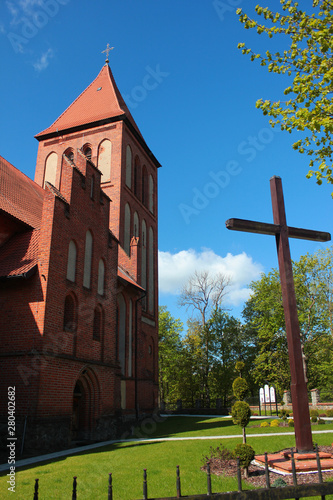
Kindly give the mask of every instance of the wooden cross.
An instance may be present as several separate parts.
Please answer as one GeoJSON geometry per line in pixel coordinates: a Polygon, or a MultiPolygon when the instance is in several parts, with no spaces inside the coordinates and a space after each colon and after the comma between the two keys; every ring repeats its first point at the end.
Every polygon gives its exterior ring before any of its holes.
{"type": "Polygon", "coordinates": [[[106,53],[106,61],[104,62],[109,63],[109,52],[114,49],[114,47],[110,47],[110,46],[108,42],[106,50],[102,51],[102,53],[106,53]]]}
{"type": "Polygon", "coordinates": [[[331,240],[330,233],[297,228],[287,227],[281,177],[274,176],[270,180],[274,224],[270,224],[239,219],[230,219],[225,222],[228,229],[263,234],[275,235],[276,239],[283,305],[285,318],[291,378],[291,393],[293,410],[296,446],[299,452],[313,451],[313,447],[307,389],[304,373],[303,360],[296,300],[289,244],[289,237],[324,242],[331,240]]]}

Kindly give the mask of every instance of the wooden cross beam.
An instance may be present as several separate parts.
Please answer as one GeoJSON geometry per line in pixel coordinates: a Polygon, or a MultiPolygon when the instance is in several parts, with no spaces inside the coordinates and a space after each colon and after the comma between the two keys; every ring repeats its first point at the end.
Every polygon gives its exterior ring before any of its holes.
{"type": "Polygon", "coordinates": [[[297,228],[287,227],[281,177],[273,176],[270,182],[274,224],[270,224],[240,219],[230,219],[225,222],[228,229],[262,234],[275,235],[277,248],[283,304],[285,319],[291,377],[291,393],[293,409],[295,436],[297,451],[302,452],[312,451],[313,447],[307,389],[303,366],[302,351],[293,276],[289,244],[289,237],[324,242],[330,241],[331,237],[330,233],[297,228]]]}

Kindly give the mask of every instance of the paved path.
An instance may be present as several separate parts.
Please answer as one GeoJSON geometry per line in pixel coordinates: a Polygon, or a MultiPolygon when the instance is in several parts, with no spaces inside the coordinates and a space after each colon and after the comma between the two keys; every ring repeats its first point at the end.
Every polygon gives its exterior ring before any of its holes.
{"type": "MultiPolygon", "coordinates": [[[[242,438],[241,434],[237,435],[208,436],[188,437],[179,437],[147,438],[112,440],[74,448],[39,456],[16,461],[15,466],[16,468],[23,467],[37,463],[51,460],[98,448],[117,443],[136,442],[153,442],[174,441],[197,440],[208,440],[238,438],[242,438]]],[[[251,434],[247,434],[247,438],[248,442],[252,437],[267,437],[288,435],[294,435],[294,432],[278,432],[280,433],[251,434]]],[[[316,434],[333,433],[333,430],[324,430],[320,431],[312,431],[312,434],[316,434]]],[[[0,472],[8,470],[10,466],[7,464],[0,464],[0,472]]]]}

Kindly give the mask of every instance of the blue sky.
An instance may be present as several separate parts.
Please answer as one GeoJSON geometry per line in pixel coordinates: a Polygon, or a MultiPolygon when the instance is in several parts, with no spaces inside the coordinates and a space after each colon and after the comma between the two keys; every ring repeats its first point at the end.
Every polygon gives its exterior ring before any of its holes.
{"type": "MultiPolygon", "coordinates": [[[[166,305],[172,314],[186,322],[187,313],[176,306],[178,290],[195,270],[230,273],[233,283],[224,305],[237,317],[247,296],[249,282],[277,265],[274,237],[233,232],[225,230],[225,220],[233,217],[272,222],[269,180],[272,175],[282,176],[288,225],[332,232],[332,188],[305,178],[308,168],[307,158],[292,150],[291,145],[298,136],[271,130],[267,119],[254,105],[258,98],[279,99],[288,85],[288,78],[270,74],[236,49],[239,41],[259,51],[281,48],[281,43],[245,30],[236,17],[237,6],[251,12],[257,2],[241,0],[118,0],[4,0],[0,5],[0,32],[2,75],[0,82],[1,103],[0,154],[29,176],[33,178],[38,144],[33,136],[48,127],[95,78],[104,63],[105,55],[101,53],[108,43],[116,48],[110,53],[110,65],[118,85],[147,143],[162,165],[159,174],[160,305],[166,305]]],[[[330,245],[291,239],[291,254],[294,259],[330,245]]],[[[269,0],[270,8],[279,7],[278,0],[269,0]]],[[[311,9],[311,0],[302,0],[301,4],[311,9]]]]}

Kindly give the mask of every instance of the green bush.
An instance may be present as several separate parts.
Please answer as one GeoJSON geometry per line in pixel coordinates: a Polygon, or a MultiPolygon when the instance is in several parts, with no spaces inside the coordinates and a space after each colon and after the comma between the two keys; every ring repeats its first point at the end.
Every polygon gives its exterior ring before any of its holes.
{"type": "Polygon", "coordinates": [[[233,459],[233,453],[228,449],[223,446],[223,444],[219,444],[221,445],[216,448],[210,447],[208,455],[204,455],[202,459],[204,464],[205,465],[212,460],[217,459],[223,464],[227,462],[232,459],[233,459]]]}
{"type": "Polygon", "coordinates": [[[267,421],[263,421],[262,423],[261,421],[260,427],[269,427],[269,423],[267,421]]]}
{"type": "Polygon", "coordinates": [[[248,385],[245,379],[241,378],[242,377],[237,377],[234,381],[232,387],[234,396],[235,396],[237,400],[242,401],[245,397],[248,391],[248,385]]]}
{"type": "Polygon", "coordinates": [[[288,410],[286,409],[281,409],[279,413],[279,417],[283,419],[284,420],[286,420],[289,416],[290,414],[288,410]]]}
{"type": "Polygon", "coordinates": [[[326,423],[324,419],[318,418],[317,424],[318,423],[320,425],[322,425],[326,423]]]}
{"type": "Polygon", "coordinates": [[[290,427],[294,427],[294,421],[295,420],[291,419],[289,420],[288,421],[288,426],[290,427]]]}
{"type": "Polygon", "coordinates": [[[312,416],[311,417],[311,422],[313,423],[317,423],[318,419],[318,417],[314,415],[312,416]]]}
{"type": "Polygon", "coordinates": [[[242,401],[238,401],[232,406],[231,413],[232,418],[234,424],[238,425],[243,428],[246,427],[250,420],[251,414],[250,406],[246,402],[242,401]]]}
{"type": "Polygon", "coordinates": [[[247,468],[250,464],[251,462],[254,458],[255,454],[254,450],[250,445],[246,444],[237,444],[235,448],[233,454],[235,459],[239,457],[240,461],[240,466],[244,468],[247,468]]]}
{"type": "Polygon", "coordinates": [[[327,413],[327,417],[333,417],[333,409],[328,409],[326,413],[327,413]]]}
{"type": "Polygon", "coordinates": [[[318,417],[319,415],[319,413],[317,409],[311,409],[310,412],[310,416],[313,417],[318,417]]]}
{"type": "Polygon", "coordinates": [[[279,427],[279,421],[276,419],[275,419],[271,421],[270,426],[273,427],[279,427]]]}
{"type": "Polygon", "coordinates": [[[272,485],[272,487],[278,488],[279,487],[283,487],[287,486],[287,483],[281,478],[277,478],[279,479],[276,479],[272,485]]]}

